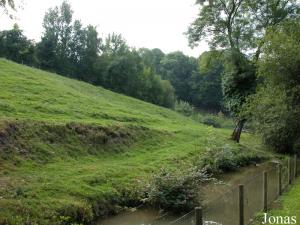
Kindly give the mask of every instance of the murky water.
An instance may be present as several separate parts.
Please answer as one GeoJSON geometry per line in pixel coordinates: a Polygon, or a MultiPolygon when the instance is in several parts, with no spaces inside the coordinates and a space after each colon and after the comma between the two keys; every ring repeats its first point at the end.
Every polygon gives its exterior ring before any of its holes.
{"type": "MultiPolygon", "coordinates": [[[[205,221],[214,221],[224,225],[238,225],[238,184],[244,184],[245,188],[245,224],[248,224],[255,214],[263,208],[263,202],[262,198],[263,194],[263,171],[268,171],[268,202],[270,203],[276,199],[278,194],[278,171],[275,163],[270,162],[254,166],[246,167],[237,172],[226,174],[218,179],[222,181],[215,184],[209,184],[201,188],[201,193],[203,193],[204,205],[203,216],[205,221]]],[[[98,222],[97,225],[166,225],[178,218],[181,215],[161,215],[158,211],[151,209],[139,209],[133,212],[124,212],[118,215],[98,222]]],[[[188,225],[193,224],[194,214],[191,213],[183,219],[173,224],[188,225]]],[[[283,180],[286,178],[285,173],[283,173],[283,180]]]]}

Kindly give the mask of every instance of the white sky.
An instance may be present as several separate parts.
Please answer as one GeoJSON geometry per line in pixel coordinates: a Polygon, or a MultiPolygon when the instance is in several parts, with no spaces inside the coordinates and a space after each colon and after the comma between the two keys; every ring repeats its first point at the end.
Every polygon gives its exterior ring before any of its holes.
{"type": "MultiPolygon", "coordinates": [[[[83,0],[69,0],[72,6],[74,13],[74,19],[80,19],[85,25],[90,24],[97,26],[100,36],[103,37],[112,32],[121,33],[130,46],[136,47],[159,48],[166,53],[179,50],[188,55],[198,57],[203,51],[208,50],[207,44],[203,42],[199,47],[192,50],[188,46],[187,37],[183,34],[194,19],[198,12],[198,6],[194,6],[195,0],[83,0]]],[[[37,41],[40,40],[43,30],[42,23],[45,12],[51,7],[61,4],[63,0],[24,0],[23,5],[23,9],[20,9],[15,13],[16,19],[12,20],[0,13],[0,30],[11,29],[14,23],[18,23],[21,29],[23,29],[26,36],[37,41]]],[[[20,0],[15,1],[20,3],[20,0]]]]}

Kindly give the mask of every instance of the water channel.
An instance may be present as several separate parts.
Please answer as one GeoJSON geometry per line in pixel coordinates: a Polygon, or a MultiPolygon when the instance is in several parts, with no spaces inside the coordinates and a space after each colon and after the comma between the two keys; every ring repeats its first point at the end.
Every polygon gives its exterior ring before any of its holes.
{"type": "MultiPolygon", "coordinates": [[[[249,224],[256,213],[262,210],[263,204],[262,198],[263,194],[263,172],[268,170],[268,202],[271,203],[278,197],[278,175],[277,162],[269,162],[243,168],[236,172],[225,174],[219,177],[218,178],[219,182],[215,182],[211,184],[204,185],[200,190],[203,196],[203,206],[204,204],[203,216],[205,221],[215,221],[210,224],[232,225],[238,225],[238,184],[245,184],[245,224],[249,224]]],[[[139,208],[126,211],[106,219],[98,221],[96,225],[169,225],[170,223],[176,225],[194,225],[194,214],[192,212],[184,218],[174,222],[182,215],[175,215],[158,212],[157,210],[146,208],[139,208]]],[[[283,184],[287,183],[287,173],[284,165],[283,176],[283,184]]]]}

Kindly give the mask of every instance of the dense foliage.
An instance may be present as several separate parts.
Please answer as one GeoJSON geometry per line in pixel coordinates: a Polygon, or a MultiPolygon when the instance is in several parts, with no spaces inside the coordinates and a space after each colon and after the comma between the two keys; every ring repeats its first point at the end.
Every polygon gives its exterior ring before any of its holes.
{"type": "Polygon", "coordinates": [[[148,196],[147,200],[150,204],[162,209],[169,210],[181,213],[186,212],[191,210],[195,207],[199,205],[199,201],[201,198],[199,190],[201,184],[207,182],[212,179],[208,175],[205,170],[194,168],[187,171],[187,173],[174,172],[162,170],[158,175],[154,176],[153,180],[149,188],[148,192],[148,196]]]}
{"type": "Polygon", "coordinates": [[[269,157],[264,154],[260,154],[256,152],[246,151],[248,149],[235,149],[228,145],[225,145],[221,147],[216,147],[208,149],[205,153],[203,157],[202,156],[199,163],[199,167],[205,169],[209,173],[215,174],[227,172],[235,171],[244,166],[258,163],[264,161],[269,157]]]}
{"type": "Polygon", "coordinates": [[[224,74],[222,79],[224,100],[228,109],[237,120],[236,126],[232,135],[232,139],[239,142],[241,133],[247,118],[240,117],[240,113],[247,97],[254,93],[256,83],[255,68],[256,64],[259,59],[262,47],[264,43],[263,37],[267,28],[290,18],[296,18],[299,14],[299,2],[295,0],[218,0],[214,1],[208,0],[197,0],[196,3],[200,5],[199,15],[190,26],[187,33],[190,44],[192,46],[197,46],[202,39],[207,38],[210,45],[213,49],[223,50],[227,56],[226,64],[224,74]],[[249,52],[252,59],[250,61],[249,52]]]}
{"type": "Polygon", "coordinates": [[[15,61],[19,63],[30,65],[34,65],[36,62],[34,54],[35,48],[34,43],[30,40],[27,39],[17,25],[15,25],[12,30],[4,31],[0,32],[0,56],[4,56],[8,59],[15,61]]]}
{"type": "Polygon", "coordinates": [[[280,24],[269,29],[267,34],[264,40],[265,44],[262,49],[263,56],[259,63],[259,76],[263,81],[259,86],[257,93],[250,98],[248,106],[245,111],[252,116],[253,123],[267,144],[281,152],[300,152],[299,144],[300,142],[300,89],[300,24],[299,20],[291,20],[280,24]]]}

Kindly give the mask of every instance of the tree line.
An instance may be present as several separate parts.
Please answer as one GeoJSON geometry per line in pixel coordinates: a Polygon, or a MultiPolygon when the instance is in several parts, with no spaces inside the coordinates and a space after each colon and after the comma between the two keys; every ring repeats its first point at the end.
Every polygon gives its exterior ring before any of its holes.
{"type": "Polygon", "coordinates": [[[222,52],[225,60],[222,78],[222,89],[225,105],[237,122],[231,138],[239,143],[241,133],[246,122],[252,123],[254,129],[260,134],[267,145],[278,151],[288,153],[296,152],[300,153],[300,98],[300,57],[299,53],[300,43],[300,8],[299,1],[294,0],[196,0],[200,6],[198,18],[190,25],[187,34],[191,46],[196,46],[203,38],[208,38],[211,48],[222,52]]]}
{"type": "Polygon", "coordinates": [[[49,9],[44,16],[43,25],[44,31],[40,41],[36,43],[25,36],[17,24],[10,30],[0,31],[0,57],[4,57],[17,62],[36,67],[104,87],[113,91],[121,93],[162,106],[173,108],[176,100],[186,101],[198,108],[216,112],[222,110],[221,75],[223,68],[220,62],[216,60],[212,63],[208,63],[211,57],[216,56],[215,52],[204,53],[199,59],[185,55],[180,51],[166,54],[159,49],[136,49],[129,46],[120,34],[112,33],[103,39],[99,37],[97,27],[90,25],[84,26],[80,20],[74,20],[71,5],[66,1],[59,6],[49,9]]]}

